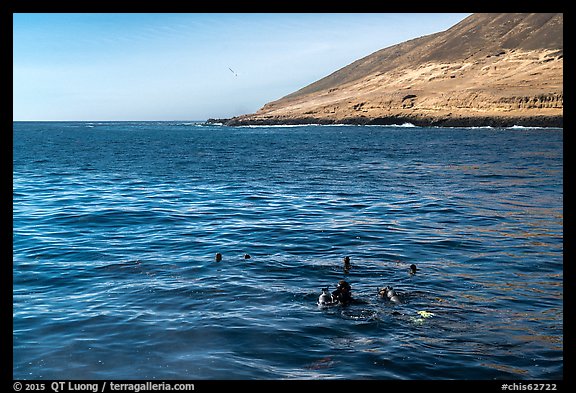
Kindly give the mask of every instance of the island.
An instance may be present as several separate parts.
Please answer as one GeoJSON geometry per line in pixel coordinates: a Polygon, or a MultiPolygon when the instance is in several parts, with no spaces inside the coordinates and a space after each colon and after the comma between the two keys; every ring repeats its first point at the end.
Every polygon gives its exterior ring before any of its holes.
{"type": "Polygon", "coordinates": [[[418,126],[509,127],[514,126],[563,127],[563,13],[481,13],[472,15],[445,31],[413,39],[375,52],[295,92],[265,105],[255,113],[242,115],[228,119],[211,119],[207,122],[233,126],[246,125],[344,124],[372,125],[411,124],[418,126]]]}

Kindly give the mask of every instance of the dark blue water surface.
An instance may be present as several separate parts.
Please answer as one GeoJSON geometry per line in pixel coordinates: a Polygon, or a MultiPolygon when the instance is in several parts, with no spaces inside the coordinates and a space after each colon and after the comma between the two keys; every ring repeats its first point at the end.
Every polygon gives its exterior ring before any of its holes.
{"type": "Polygon", "coordinates": [[[222,127],[189,123],[147,122],[15,122],[13,130],[13,377],[22,379],[563,379],[563,129],[488,129],[334,126],[267,127],[222,127]],[[334,287],[341,278],[347,280],[358,303],[319,309],[316,302],[323,286],[334,287]],[[400,305],[377,297],[377,288],[392,285],[400,295],[400,305]],[[344,270],[342,257],[351,257],[351,269],[344,270]],[[411,263],[420,268],[414,276],[407,273],[411,263]],[[224,256],[220,263],[213,259],[218,251],[224,256]]]}

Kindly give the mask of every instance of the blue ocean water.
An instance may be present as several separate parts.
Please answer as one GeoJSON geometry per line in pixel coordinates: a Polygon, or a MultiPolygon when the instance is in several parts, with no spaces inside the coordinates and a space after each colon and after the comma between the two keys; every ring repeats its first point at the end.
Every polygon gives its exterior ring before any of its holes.
{"type": "Polygon", "coordinates": [[[555,380],[563,378],[563,129],[440,128],[355,126],[241,127],[162,122],[15,122],[13,128],[13,371],[14,379],[469,379],[555,380]],[[334,288],[342,278],[350,283],[356,304],[319,308],[316,303],[322,287],[334,288]],[[378,288],[391,284],[400,295],[400,305],[378,297],[378,288]],[[348,255],[352,266],[345,270],[342,259],[348,255]],[[411,263],[420,269],[412,276],[407,271],[411,263]],[[220,263],[213,259],[218,251],[224,256],[220,263]]]}

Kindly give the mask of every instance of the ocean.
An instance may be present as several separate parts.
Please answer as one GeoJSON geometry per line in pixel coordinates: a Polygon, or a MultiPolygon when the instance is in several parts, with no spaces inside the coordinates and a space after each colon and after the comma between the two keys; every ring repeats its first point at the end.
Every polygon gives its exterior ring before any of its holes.
{"type": "Polygon", "coordinates": [[[542,128],[427,128],[403,126],[356,126],[230,127],[192,122],[13,122],[13,379],[160,380],[279,380],[302,379],[437,380],[559,380],[563,378],[563,130],[542,128]],[[340,279],[350,283],[355,303],[319,308],[317,301],[323,287],[333,291],[340,279]],[[391,285],[399,295],[399,304],[378,296],[378,289],[391,285]],[[419,268],[414,275],[409,273],[411,263],[419,268]],[[350,267],[342,262],[349,255],[350,267]]]}

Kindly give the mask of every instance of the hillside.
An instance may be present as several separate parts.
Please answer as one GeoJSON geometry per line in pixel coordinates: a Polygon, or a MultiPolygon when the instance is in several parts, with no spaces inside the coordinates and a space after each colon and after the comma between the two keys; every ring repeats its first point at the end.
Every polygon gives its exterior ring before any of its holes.
{"type": "Polygon", "coordinates": [[[224,121],[228,125],[255,124],[342,123],[367,124],[389,124],[409,122],[419,125],[506,125],[562,126],[563,112],[563,14],[519,14],[473,14],[446,31],[414,39],[383,49],[361,59],[293,93],[266,105],[255,113],[240,116],[224,121]]]}

